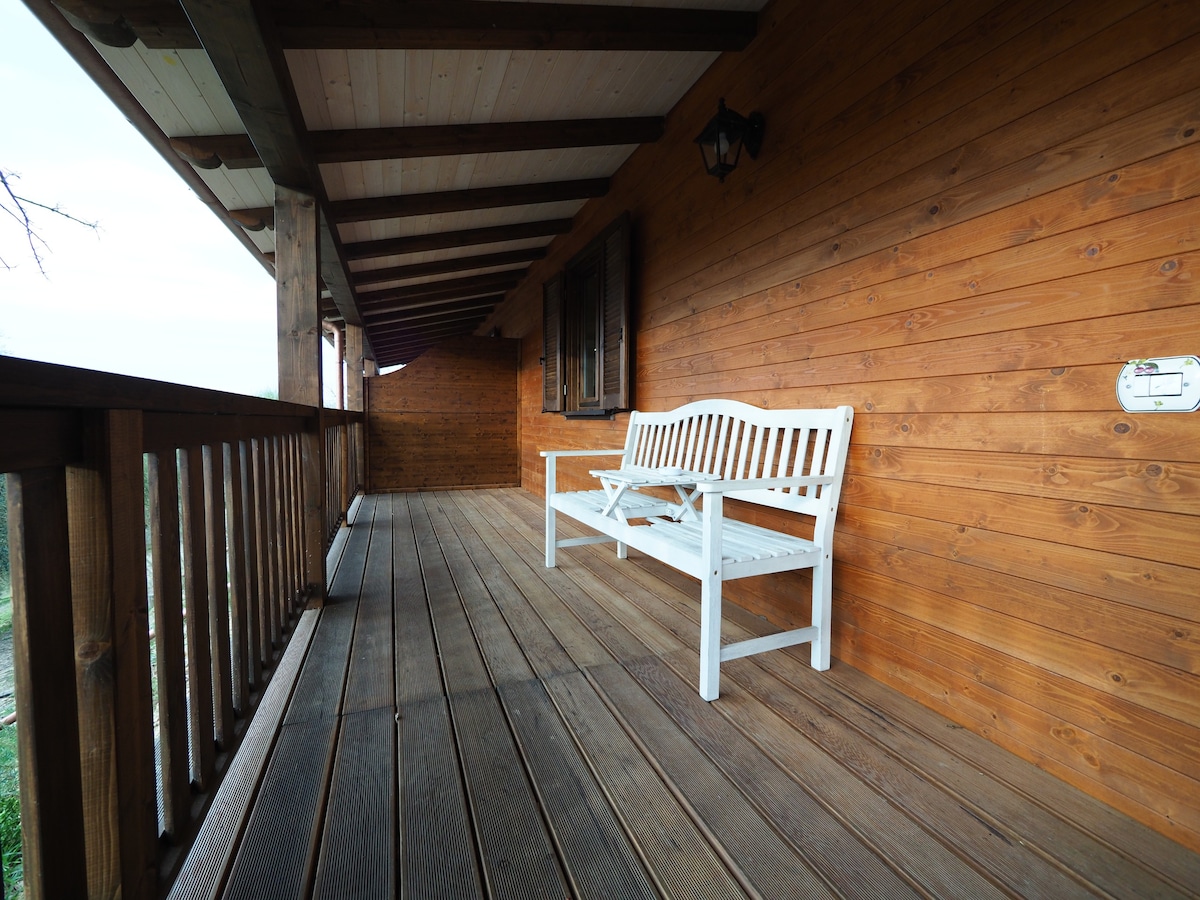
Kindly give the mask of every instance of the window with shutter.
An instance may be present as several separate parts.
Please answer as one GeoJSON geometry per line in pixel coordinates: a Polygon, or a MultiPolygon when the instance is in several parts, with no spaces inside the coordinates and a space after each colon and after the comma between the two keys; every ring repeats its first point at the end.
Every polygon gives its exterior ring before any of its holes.
{"type": "Polygon", "coordinates": [[[559,274],[543,285],[543,412],[562,412],[564,403],[564,390],[562,342],[562,275],[559,274]]]}
{"type": "Polygon", "coordinates": [[[628,213],[621,216],[569,262],[564,270],[543,285],[543,412],[561,412],[569,416],[603,416],[630,407],[631,389],[631,336],[628,329],[631,305],[630,228],[628,213]]]}

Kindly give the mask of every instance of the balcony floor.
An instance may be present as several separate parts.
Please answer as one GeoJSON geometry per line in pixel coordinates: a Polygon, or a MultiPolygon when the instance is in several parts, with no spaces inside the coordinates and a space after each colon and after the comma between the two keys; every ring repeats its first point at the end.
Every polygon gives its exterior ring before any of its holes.
{"type": "MultiPolygon", "coordinates": [[[[540,499],[518,490],[368,496],[357,513],[324,609],[302,618],[170,896],[179,897],[649,897],[1196,897],[1200,858],[837,661],[825,674],[808,668],[805,647],[725,663],[721,699],[709,705],[697,696],[698,590],[693,581],[637,554],[619,563],[608,544],[559,552],[559,569],[543,568],[540,499]]],[[[763,630],[764,622],[726,604],[726,638],[763,630]]]]}

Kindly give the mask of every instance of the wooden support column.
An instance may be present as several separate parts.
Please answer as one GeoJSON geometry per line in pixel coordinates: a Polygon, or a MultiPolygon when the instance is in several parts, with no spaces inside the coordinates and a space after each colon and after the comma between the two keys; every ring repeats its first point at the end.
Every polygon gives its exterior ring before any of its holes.
{"type": "MultiPolygon", "coordinates": [[[[365,337],[363,327],[346,323],[347,388],[347,410],[361,412],[365,409],[364,395],[365,363],[365,337]]],[[[350,456],[349,468],[352,475],[349,487],[352,492],[365,482],[365,423],[354,423],[347,426],[347,445],[350,456]]],[[[352,524],[347,510],[347,524],[352,524]]],[[[348,502],[354,498],[349,497],[348,502]]]]}
{"type": "Polygon", "coordinates": [[[347,409],[351,411],[362,411],[363,407],[364,347],[363,327],[346,323],[345,328],[347,395],[347,409]]]}
{"type": "Polygon", "coordinates": [[[157,810],[149,642],[141,411],[112,410],[99,414],[89,431],[86,463],[67,469],[68,511],[72,553],[71,577],[75,636],[77,699],[79,716],[89,896],[157,897],[157,810]]]}
{"type": "Polygon", "coordinates": [[[325,591],[324,513],[326,469],[323,436],[320,292],[319,274],[320,214],[313,195],[277,185],[275,202],[279,391],[279,399],[316,408],[316,429],[301,437],[302,547],[304,578],[311,602],[323,604],[325,591]]]}
{"type": "Polygon", "coordinates": [[[8,512],[13,604],[12,634],[17,703],[25,894],[29,898],[79,897],[87,894],[84,822],[73,646],[67,499],[64,470],[53,467],[8,476],[8,512]]]}

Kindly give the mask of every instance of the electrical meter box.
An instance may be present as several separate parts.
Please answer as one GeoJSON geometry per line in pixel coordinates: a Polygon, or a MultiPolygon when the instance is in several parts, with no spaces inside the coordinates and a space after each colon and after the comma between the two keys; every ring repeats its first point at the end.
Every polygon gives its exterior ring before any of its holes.
{"type": "Polygon", "coordinates": [[[1200,358],[1193,356],[1134,359],[1122,367],[1117,379],[1116,392],[1121,406],[1128,412],[1192,412],[1200,408],[1200,358]]]}

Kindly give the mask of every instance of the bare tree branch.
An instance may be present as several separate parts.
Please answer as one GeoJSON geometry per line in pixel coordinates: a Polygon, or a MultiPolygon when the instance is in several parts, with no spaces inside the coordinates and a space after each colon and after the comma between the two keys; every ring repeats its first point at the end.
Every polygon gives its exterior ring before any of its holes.
{"type": "MultiPolygon", "coordinates": [[[[18,224],[23,230],[33,258],[43,276],[46,275],[43,254],[50,249],[49,245],[39,234],[35,223],[30,213],[31,208],[40,209],[98,231],[98,223],[85,221],[64,211],[58,206],[49,206],[16,193],[12,185],[20,176],[13,172],[0,169],[0,185],[4,189],[0,196],[0,210],[18,224]]],[[[0,255],[0,267],[11,270],[13,267],[4,257],[0,255]]]]}

